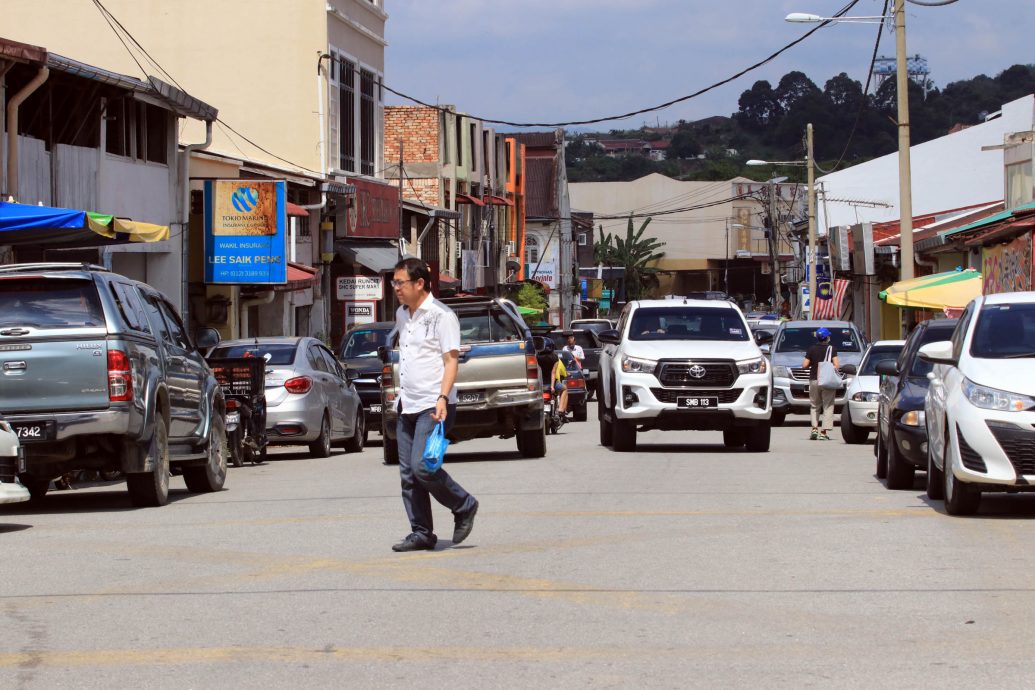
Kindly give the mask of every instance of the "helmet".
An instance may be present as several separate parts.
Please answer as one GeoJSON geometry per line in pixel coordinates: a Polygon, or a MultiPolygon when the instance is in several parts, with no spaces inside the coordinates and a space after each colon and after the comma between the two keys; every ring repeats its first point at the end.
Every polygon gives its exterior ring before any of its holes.
{"type": "Polygon", "coordinates": [[[819,340],[826,340],[831,336],[831,332],[826,327],[819,327],[815,333],[815,337],[819,340]]]}

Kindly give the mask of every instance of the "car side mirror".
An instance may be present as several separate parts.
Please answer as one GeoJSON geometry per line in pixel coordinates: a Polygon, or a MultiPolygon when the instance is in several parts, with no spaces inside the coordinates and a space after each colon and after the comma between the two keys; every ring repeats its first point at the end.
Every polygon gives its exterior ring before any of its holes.
{"type": "Polygon", "coordinates": [[[953,357],[953,345],[951,341],[940,341],[929,343],[921,347],[918,352],[919,357],[923,360],[935,364],[945,364],[954,366],[958,364],[958,360],[953,357]]]}
{"type": "Polygon", "coordinates": [[[389,347],[382,345],[377,347],[377,352],[378,358],[384,363],[388,361],[389,347]]]}
{"type": "Polygon", "coordinates": [[[532,342],[532,347],[535,353],[540,353],[544,351],[546,347],[547,339],[543,336],[534,336],[531,338],[532,342]]]}
{"type": "Polygon", "coordinates": [[[216,346],[220,341],[220,335],[217,329],[211,328],[203,328],[198,333],[196,339],[196,345],[198,349],[206,349],[216,346]]]}
{"type": "Polygon", "coordinates": [[[759,349],[762,353],[762,354],[767,356],[770,355],[771,347],[770,343],[767,343],[759,345],[759,349]]]}
{"type": "Polygon", "coordinates": [[[857,367],[853,364],[845,364],[840,367],[841,372],[848,374],[853,376],[857,374],[857,367]]]}
{"type": "Polygon", "coordinates": [[[359,374],[361,373],[354,369],[348,368],[345,371],[345,377],[348,382],[352,382],[361,375],[359,374]]]}
{"type": "Polygon", "coordinates": [[[875,368],[876,373],[880,375],[893,376],[897,376],[899,372],[897,362],[889,360],[883,360],[885,361],[878,362],[875,368]]]}
{"type": "Polygon", "coordinates": [[[759,330],[754,333],[754,339],[756,343],[760,345],[766,343],[771,343],[773,339],[773,335],[770,331],[764,330],[759,330]]]}
{"type": "Polygon", "coordinates": [[[621,337],[618,331],[613,329],[600,332],[598,337],[602,343],[617,345],[621,344],[621,337]]]}

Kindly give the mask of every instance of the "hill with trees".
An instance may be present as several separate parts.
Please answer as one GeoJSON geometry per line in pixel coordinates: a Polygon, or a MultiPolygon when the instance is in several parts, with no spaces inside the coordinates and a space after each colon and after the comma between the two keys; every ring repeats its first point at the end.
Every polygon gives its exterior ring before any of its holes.
{"type": "MultiPolygon", "coordinates": [[[[569,182],[634,180],[654,171],[680,180],[725,180],[738,175],[765,180],[772,170],[744,166],[746,159],[800,160],[804,159],[804,134],[807,122],[813,124],[816,161],[825,169],[843,157],[842,168],[896,151],[897,147],[895,79],[887,79],[871,94],[863,94],[863,84],[842,73],[828,80],[821,89],[802,72],[793,71],[783,76],[775,87],[766,80],[757,81],[738,98],[739,110],[730,117],[716,116],[692,122],[682,121],[671,127],[644,127],[633,130],[613,130],[605,134],[580,134],[569,137],[566,149],[569,182]],[[608,156],[600,141],[638,139],[666,152],[665,160],[654,160],[640,150],[608,156]],[[663,148],[652,142],[664,142],[663,148]]],[[[977,124],[1004,104],[1035,91],[1035,65],[1016,64],[991,78],[985,75],[950,83],[942,90],[910,80],[909,86],[911,141],[914,145],[945,135],[953,129],[977,124]]],[[[780,171],[795,180],[805,177],[800,167],[780,171]]]]}

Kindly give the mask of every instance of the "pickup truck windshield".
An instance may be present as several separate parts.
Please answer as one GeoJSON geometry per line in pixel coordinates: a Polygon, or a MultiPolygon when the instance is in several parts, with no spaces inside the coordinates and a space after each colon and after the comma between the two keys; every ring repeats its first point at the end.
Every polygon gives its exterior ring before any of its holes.
{"type": "Polygon", "coordinates": [[[486,311],[480,310],[465,313],[461,311],[457,312],[460,325],[461,344],[523,340],[522,336],[511,319],[501,311],[497,310],[486,311]]]}
{"type": "Polygon", "coordinates": [[[24,326],[45,329],[79,327],[101,327],[106,324],[96,287],[92,280],[80,279],[50,279],[33,277],[29,278],[6,279],[0,282],[0,327],[24,326]]]}
{"type": "Polygon", "coordinates": [[[700,340],[745,341],[749,339],[749,332],[741,316],[735,309],[680,306],[673,307],[649,307],[638,309],[634,312],[627,337],[631,340],[700,340]]]}
{"type": "Polygon", "coordinates": [[[387,338],[392,329],[364,329],[352,331],[343,350],[343,360],[366,357],[374,357],[378,354],[377,350],[379,346],[387,345],[387,338]]]}
{"type": "MultiPolygon", "coordinates": [[[[806,328],[787,328],[783,330],[776,345],[775,352],[803,352],[817,342],[814,334],[816,327],[808,327],[806,328]]],[[[828,328],[831,333],[830,341],[839,352],[859,352],[861,348],[853,328],[828,328]]]]}

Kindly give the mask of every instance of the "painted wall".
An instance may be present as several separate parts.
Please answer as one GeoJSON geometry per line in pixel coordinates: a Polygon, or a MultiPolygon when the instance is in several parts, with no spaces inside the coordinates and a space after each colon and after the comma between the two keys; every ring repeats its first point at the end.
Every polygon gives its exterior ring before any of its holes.
{"type": "Polygon", "coordinates": [[[1031,289],[1032,269],[1032,234],[1026,234],[1008,243],[982,248],[982,270],[983,294],[993,294],[1007,292],[1026,291],[1031,289]]]}

